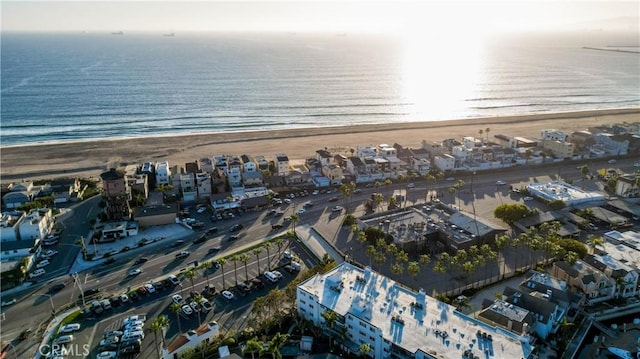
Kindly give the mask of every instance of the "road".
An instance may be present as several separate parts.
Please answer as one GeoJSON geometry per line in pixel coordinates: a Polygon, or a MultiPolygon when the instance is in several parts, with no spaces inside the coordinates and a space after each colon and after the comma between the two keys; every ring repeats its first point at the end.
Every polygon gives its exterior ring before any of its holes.
{"type": "MultiPolygon", "coordinates": [[[[207,253],[211,247],[220,246],[221,250],[213,258],[225,255],[250,244],[262,242],[277,233],[271,230],[271,225],[280,222],[310,201],[315,204],[300,215],[298,224],[313,225],[341,251],[350,253],[359,263],[368,263],[369,259],[347,230],[340,226],[344,213],[337,214],[330,211],[331,206],[339,204],[349,208],[356,216],[364,213],[364,203],[373,192],[380,191],[387,197],[392,193],[407,195],[407,205],[419,205],[432,195],[437,195],[442,202],[459,204],[466,211],[475,210],[477,216],[492,219],[494,208],[503,203],[521,203],[544,210],[544,206],[537,201],[522,202],[521,196],[509,192],[509,185],[518,188],[532,182],[558,179],[558,174],[589,189],[598,189],[596,181],[583,181],[579,168],[582,162],[530,167],[524,166],[496,173],[481,173],[457,177],[465,182],[463,190],[454,196],[448,195],[448,188],[456,182],[443,180],[430,184],[416,178],[414,188],[409,189],[402,183],[378,188],[363,188],[362,193],[354,194],[347,204],[342,197],[339,202],[329,202],[330,197],[341,196],[338,192],[294,199],[292,204],[278,207],[284,213],[282,217],[266,216],[265,212],[248,212],[232,220],[220,221],[210,225],[218,227],[219,232],[206,243],[194,245],[190,242],[202,232],[194,232],[181,247],[170,247],[170,241],[163,241],[117,255],[117,263],[109,266],[98,266],[79,274],[79,282],[84,290],[99,287],[103,293],[118,294],[128,289],[189,267],[196,260],[200,261],[212,258],[207,253]],[[150,260],[141,265],[143,273],[133,278],[127,275],[135,260],[144,254],[150,260]],[[237,241],[229,241],[229,228],[238,222],[244,225],[237,241]],[[175,260],[175,252],[187,249],[192,253],[184,260],[175,260]],[[507,182],[505,186],[496,186],[497,179],[507,182]]],[[[81,248],[75,241],[87,233],[91,213],[97,213],[98,197],[71,206],[76,213],[87,213],[86,216],[74,216],[61,222],[64,229],[58,249],[60,253],[47,268],[47,274],[31,289],[17,295],[2,296],[3,301],[16,298],[19,302],[2,310],[2,340],[8,341],[14,338],[25,328],[36,328],[49,319],[52,306],[57,310],[76,302],[79,290],[67,273],[81,248]],[[67,285],[62,291],[49,296],[47,292],[50,285],[63,282],[67,285]]],[[[246,297],[232,303],[222,302],[203,321],[215,318],[225,328],[229,328],[239,320],[245,321],[250,302],[246,297]]],[[[153,314],[165,313],[172,292],[148,298],[129,308],[117,309],[121,311],[140,311],[153,314]]],[[[419,284],[429,292],[449,288],[454,279],[449,275],[430,272],[428,276],[422,276],[419,284]]],[[[515,249],[508,249],[503,260],[484,270],[496,274],[502,266],[508,270],[523,257],[517,258],[515,249]]],[[[25,343],[17,346],[18,353],[29,353],[35,343],[35,335],[25,343]]],[[[230,274],[233,269],[232,261],[225,266],[225,281],[228,287],[236,281],[230,274]]],[[[222,289],[222,270],[209,274],[209,280],[222,289]]],[[[610,166],[605,160],[593,161],[583,163],[589,165],[592,171],[610,166]]],[[[628,171],[634,171],[632,159],[618,160],[616,166],[628,171]]],[[[249,277],[256,276],[261,272],[253,258],[247,265],[249,277]]],[[[202,273],[195,281],[196,288],[200,288],[207,282],[202,273]]],[[[244,264],[239,264],[239,279],[244,278],[244,264]]],[[[99,321],[113,326],[110,318],[99,321]]],[[[273,265],[277,265],[279,258],[272,257],[273,265]]],[[[185,320],[184,328],[193,323],[185,320]]],[[[304,257],[310,266],[313,260],[304,257]]],[[[175,334],[178,329],[172,328],[169,332],[175,334]]],[[[266,264],[261,261],[262,272],[266,264]]],[[[384,273],[387,268],[378,268],[384,273]]]]}

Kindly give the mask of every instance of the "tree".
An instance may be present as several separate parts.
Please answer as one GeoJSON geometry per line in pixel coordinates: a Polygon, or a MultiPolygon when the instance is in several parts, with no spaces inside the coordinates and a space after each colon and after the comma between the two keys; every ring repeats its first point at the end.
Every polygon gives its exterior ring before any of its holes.
{"type": "MultiPolygon", "coordinates": [[[[154,340],[156,345],[156,349],[158,357],[159,358],[162,356],[160,351],[161,343],[158,339],[158,333],[162,333],[164,328],[169,325],[169,319],[165,315],[161,315],[156,317],[149,327],[149,330],[153,332],[154,336],[154,340]]],[[[163,343],[164,336],[162,334],[161,338],[163,343]]]]}
{"type": "Polygon", "coordinates": [[[485,132],[487,140],[488,143],[489,131],[490,133],[490,128],[487,127],[484,132],[485,132]]]}
{"type": "Polygon", "coordinates": [[[266,271],[269,271],[270,269],[271,258],[270,255],[270,249],[273,245],[273,243],[269,241],[268,241],[263,244],[263,245],[267,252],[267,267],[266,271]]]}
{"type": "Polygon", "coordinates": [[[280,348],[288,341],[289,335],[278,332],[273,338],[269,341],[267,350],[268,349],[272,354],[272,358],[277,359],[281,359],[282,357],[281,353],[280,352],[280,348]]]}
{"type": "Polygon", "coordinates": [[[184,272],[184,275],[190,280],[192,288],[192,291],[195,291],[194,278],[195,277],[197,273],[195,268],[190,268],[184,272]]]}
{"type": "Polygon", "coordinates": [[[202,266],[204,274],[206,279],[207,287],[209,286],[209,271],[213,264],[211,261],[206,261],[204,262],[203,262],[201,266],[202,266]]]}
{"type": "Polygon", "coordinates": [[[356,188],[356,184],[354,182],[350,182],[348,183],[343,183],[340,187],[340,191],[342,194],[345,200],[345,208],[349,209],[349,205],[350,199],[353,194],[353,193],[356,188]]]}
{"type": "Polygon", "coordinates": [[[180,313],[182,310],[182,308],[180,304],[178,303],[171,303],[170,308],[171,312],[175,313],[179,331],[179,333],[182,333],[180,319],[180,313]]]}
{"type": "Polygon", "coordinates": [[[325,322],[326,326],[329,330],[329,335],[330,347],[333,347],[332,343],[333,335],[334,324],[339,318],[337,313],[331,310],[325,310],[321,315],[325,322]]]}
{"type": "Polygon", "coordinates": [[[374,259],[377,253],[377,251],[374,245],[367,245],[366,249],[366,253],[369,258],[369,264],[370,268],[371,266],[372,259],[374,259]]]}
{"type": "Polygon", "coordinates": [[[412,261],[414,262],[409,262],[407,268],[407,273],[411,275],[413,278],[416,285],[416,290],[417,288],[417,277],[420,272],[420,266],[418,262],[412,261]]]}
{"type": "Polygon", "coordinates": [[[248,261],[250,258],[249,254],[245,253],[243,253],[239,256],[240,262],[241,260],[244,264],[245,270],[245,280],[247,281],[249,280],[248,273],[248,269],[247,264],[248,266],[248,261]]]}
{"type": "Polygon", "coordinates": [[[513,204],[503,204],[498,206],[494,211],[494,216],[499,219],[500,219],[509,224],[511,224],[523,218],[530,216],[535,213],[535,212],[526,207],[524,204],[518,203],[513,204]]]}
{"type": "Polygon", "coordinates": [[[363,343],[359,346],[358,351],[359,355],[363,358],[367,356],[367,354],[373,350],[372,346],[368,343],[363,343]]]}
{"type": "Polygon", "coordinates": [[[260,268],[260,264],[259,262],[260,258],[259,256],[261,252],[262,254],[262,249],[260,247],[256,247],[252,252],[255,256],[257,261],[258,272],[261,272],[260,268]]]}
{"type": "Polygon", "coordinates": [[[299,218],[298,214],[294,213],[290,215],[290,216],[292,223],[292,229],[295,236],[296,230],[296,224],[299,218]]]}
{"type": "Polygon", "coordinates": [[[580,171],[584,179],[586,179],[587,176],[590,171],[589,167],[588,165],[584,165],[580,167],[580,171]]]}
{"type": "Polygon", "coordinates": [[[247,340],[245,347],[243,351],[243,354],[250,353],[252,358],[253,359],[255,359],[255,353],[259,353],[263,348],[263,342],[258,339],[257,337],[250,338],[252,339],[247,340]]]}
{"type": "Polygon", "coordinates": [[[224,290],[226,287],[225,276],[225,272],[224,267],[227,262],[227,259],[225,258],[219,258],[217,261],[221,268],[222,278],[222,289],[224,290]]]}
{"type": "Polygon", "coordinates": [[[231,262],[232,260],[234,264],[234,271],[235,281],[235,285],[239,284],[238,283],[237,276],[237,263],[241,261],[240,256],[239,254],[233,254],[230,258],[231,262]]]}

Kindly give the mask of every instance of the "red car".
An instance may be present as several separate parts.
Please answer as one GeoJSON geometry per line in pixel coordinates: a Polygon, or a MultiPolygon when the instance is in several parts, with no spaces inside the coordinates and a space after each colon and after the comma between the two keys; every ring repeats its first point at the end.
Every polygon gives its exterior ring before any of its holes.
{"type": "Polygon", "coordinates": [[[333,202],[338,201],[339,198],[336,196],[332,197],[329,199],[329,202],[333,202]]]}

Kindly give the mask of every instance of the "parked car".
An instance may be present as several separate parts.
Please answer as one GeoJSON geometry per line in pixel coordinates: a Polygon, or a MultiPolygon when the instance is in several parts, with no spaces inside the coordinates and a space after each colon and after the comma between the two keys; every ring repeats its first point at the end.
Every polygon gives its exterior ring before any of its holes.
{"type": "Polygon", "coordinates": [[[213,247],[212,247],[208,250],[208,254],[213,254],[219,252],[221,248],[216,246],[213,247]]]}
{"type": "Polygon", "coordinates": [[[182,296],[180,294],[176,294],[171,297],[171,301],[177,304],[180,304],[182,301],[182,296]]]}
{"type": "Polygon", "coordinates": [[[74,336],[70,334],[68,335],[63,335],[58,337],[54,340],[54,344],[64,344],[72,342],[74,340],[74,336]]]}
{"type": "Polygon", "coordinates": [[[192,308],[188,305],[186,304],[182,306],[182,310],[185,315],[189,316],[194,313],[193,312],[192,308]]]}
{"type": "Polygon", "coordinates": [[[102,262],[102,265],[108,265],[116,263],[117,260],[114,258],[112,257],[110,257],[106,259],[102,262]]]}
{"type": "Polygon", "coordinates": [[[232,235],[229,237],[229,241],[234,241],[238,239],[239,239],[239,235],[232,235]]]}
{"type": "Polygon", "coordinates": [[[279,224],[275,224],[271,226],[272,230],[278,230],[282,228],[283,226],[284,225],[277,223],[279,224]]]}
{"type": "Polygon", "coordinates": [[[407,188],[414,188],[415,187],[415,183],[409,183],[407,186],[407,188]]]}
{"type": "Polygon", "coordinates": [[[243,226],[242,224],[235,224],[230,228],[230,232],[235,232],[240,230],[244,227],[243,226]]]}
{"type": "Polygon", "coordinates": [[[48,249],[50,250],[46,250],[42,255],[42,258],[45,259],[49,259],[59,253],[57,252],[59,251],[48,249]]]}
{"type": "Polygon", "coordinates": [[[226,290],[222,292],[222,296],[226,299],[228,300],[232,300],[236,297],[230,291],[226,290]]]}
{"type": "Polygon", "coordinates": [[[179,279],[174,275],[169,275],[167,279],[175,286],[175,285],[179,285],[181,283],[179,279]]]}
{"type": "Polygon", "coordinates": [[[80,330],[80,326],[81,327],[79,323],[70,323],[61,327],[60,330],[61,333],[71,333],[80,330]]]}
{"type": "Polygon", "coordinates": [[[237,285],[238,289],[239,289],[244,292],[250,292],[250,286],[243,282],[241,282],[237,285]]]}
{"type": "Polygon", "coordinates": [[[334,202],[339,200],[340,199],[336,196],[332,197],[329,199],[329,202],[334,202]]]}
{"type": "Polygon", "coordinates": [[[29,278],[35,278],[43,275],[47,272],[44,269],[40,268],[35,270],[29,274],[29,278]]]}
{"type": "Polygon", "coordinates": [[[259,289],[263,289],[264,287],[264,283],[258,278],[253,278],[251,281],[252,286],[259,289]]]}
{"type": "Polygon", "coordinates": [[[506,182],[501,180],[497,180],[499,181],[496,181],[496,185],[499,186],[506,185],[506,182]]]}
{"type": "Polygon", "coordinates": [[[213,308],[210,303],[206,298],[202,298],[202,299],[200,302],[200,304],[203,310],[207,312],[213,309],[213,308]]]}
{"type": "Polygon", "coordinates": [[[49,260],[45,260],[47,259],[41,261],[35,266],[38,268],[43,268],[50,264],[49,260]]]}
{"type": "Polygon", "coordinates": [[[330,210],[333,212],[341,212],[344,208],[341,206],[335,206],[330,210]]]}
{"type": "Polygon", "coordinates": [[[176,241],[172,243],[171,247],[176,247],[180,246],[184,244],[184,240],[176,240],[176,241]]]}
{"type": "Polygon", "coordinates": [[[195,244],[202,243],[208,240],[208,236],[207,238],[206,234],[202,234],[197,238],[193,240],[194,245],[195,244]]]}
{"type": "Polygon", "coordinates": [[[212,227],[208,229],[207,228],[206,234],[210,235],[215,233],[219,230],[218,229],[217,227],[212,227]]]}
{"type": "Polygon", "coordinates": [[[304,209],[298,209],[297,211],[296,209],[296,214],[301,215],[305,213],[307,211],[304,209]]]}

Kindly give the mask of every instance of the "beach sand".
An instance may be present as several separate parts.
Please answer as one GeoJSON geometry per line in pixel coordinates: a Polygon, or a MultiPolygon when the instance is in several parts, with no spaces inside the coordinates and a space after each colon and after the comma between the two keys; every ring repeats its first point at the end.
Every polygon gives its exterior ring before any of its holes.
{"type": "Polygon", "coordinates": [[[0,180],[4,183],[14,181],[79,176],[97,176],[105,170],[112,167],[121,168],[125,165],[167,160],[171,166],[178,165],[223,153],[235,155],[262,155],[271,161],[276,153],[285,153],[293,161],[302,161],[306,158],[315,157],[315,150],[326,148],[334,153],[349,154],[349,149],[361,146],[398,143],[405,147],[419,148],[423,140],[430,142],[439,142],[448,138],[460,139],[464,136],[480,136],[479,131],[489,129],[489,139],[498,134],[517,136],[538,137],[542,129],[554,129],[571,132],[594,126],[626,122],[640,122],[640,107],[631,109],[601,110],[560,113],[549,113],[534,115],[437,121],[332,127],[246,132],[233,132],[157,137],[20,146],[0,147],[0,180]]]}

